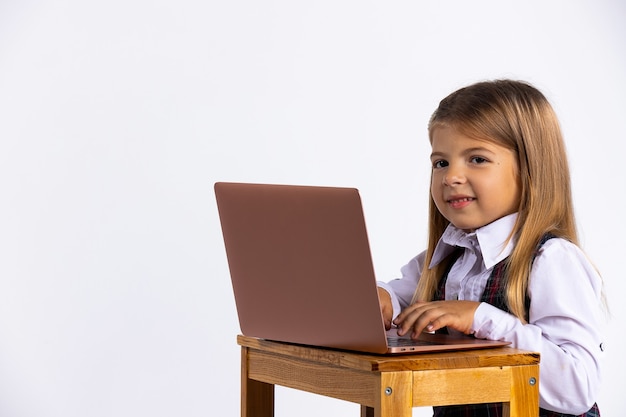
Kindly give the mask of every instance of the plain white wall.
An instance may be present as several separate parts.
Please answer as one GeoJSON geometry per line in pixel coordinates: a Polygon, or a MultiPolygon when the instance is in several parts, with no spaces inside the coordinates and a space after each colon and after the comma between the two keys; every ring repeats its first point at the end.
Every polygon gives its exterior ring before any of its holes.
{"type": "MultiPolygon", "coordinates": [[[[545,92],[560,115],[570,155],[582,244],[604,275],[613,316],[610,327],[623,330],[626,314],[620,296],[625,290],[621,265],[626,232],[623,215],[626,90],[626,8],[621,1],[391,1],[285,1],[115,0],[104,2],[36,0],[1,0],[0,5],[0,411],[2,417],[203,416],[239,414],[239,351],[234,338],[239,331],[212,187],[216,180],[354,186],[362,193],[378,279],[393,279],[405,261],[424,248],[428,173],[427,120],[441,98],[462,85],[484,79],[507,77],[529,80],[545,92]]],[[[277,416],[358,415],[358,406],[278,388],[277,416]]],[[[606,382],[599,399],[604,417],[621,416],[626,403],[621,388],[626,369],[614,335],[607,335],[606,382]]],[[[415,415],[427,416],[429,409],[416,409],[415,415]]]]}

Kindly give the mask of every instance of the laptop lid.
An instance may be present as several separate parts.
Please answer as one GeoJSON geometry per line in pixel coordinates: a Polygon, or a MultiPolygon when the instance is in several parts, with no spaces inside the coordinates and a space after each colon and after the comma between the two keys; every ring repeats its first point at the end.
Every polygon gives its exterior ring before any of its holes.
{"type": "Polygon", "coordinates": [[[359,191],[351,188],[217,182],[214,187],[241,331],[244,335],[278,341],[376,353],[431,351],[479,347],[476,343],[491,342],[463,337],[464,346],[446,345],[445,336],[435,338],[425,334],[426,341],[413,348],[405,346],[390,350],[380,310],[375,276],[359,191]]]}

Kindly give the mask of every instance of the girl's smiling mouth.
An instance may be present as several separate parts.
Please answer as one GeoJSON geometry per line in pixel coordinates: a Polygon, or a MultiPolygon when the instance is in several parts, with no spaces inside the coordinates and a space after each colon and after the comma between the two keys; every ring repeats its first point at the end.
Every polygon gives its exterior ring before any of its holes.
{"type": "Polygon", "coordinates": [[[463,208],[467,206],[477,199],[473,198],[475,197],[453,197],[455,198],[448,199],[447,202],[452,208],[457,209],[463,208]]]}

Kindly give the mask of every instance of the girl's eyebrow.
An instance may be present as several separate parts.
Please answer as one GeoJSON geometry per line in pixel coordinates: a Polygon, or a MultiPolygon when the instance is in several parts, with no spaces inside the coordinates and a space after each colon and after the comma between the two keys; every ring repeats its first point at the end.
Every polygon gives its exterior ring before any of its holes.
{"type": "Polygon", "coordinates": [[[494,151],[486,147],[474,147],[466,149],[463,152],[463,154],[481,153],[486,152],[492,154],[494,154],[494,151]]]}
{"type": "MultiPolygon", "coordinates": [[[[473,147],[465,149],[461,152],[464,155],[476,153],[485,153],[485,152],[493,155],[494,151],[486,147],[483,147],[479,146],[477,147],[473,147]]],[[[434,157],[438,158],[447,156],[445,152],[441,152],[435,151],[431,153],[430,158],[433,159],[434,157]]]]}

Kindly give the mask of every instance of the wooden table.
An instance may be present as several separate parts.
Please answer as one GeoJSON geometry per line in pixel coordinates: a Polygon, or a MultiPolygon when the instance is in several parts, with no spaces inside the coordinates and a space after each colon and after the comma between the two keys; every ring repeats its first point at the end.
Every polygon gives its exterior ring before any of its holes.
{"type": "Polygon", "coordinates": [[[412,417],[412,407],[494,402],[503,402],[504,417],[538,417],[539,354],[506,347],[438,353],[399,355],[375,355],[275,342],[238,335],[237,342],[242,347],[241,417],[274,417],[274,386],[279,385],[361,404],[361,417],[412,417]]]}

